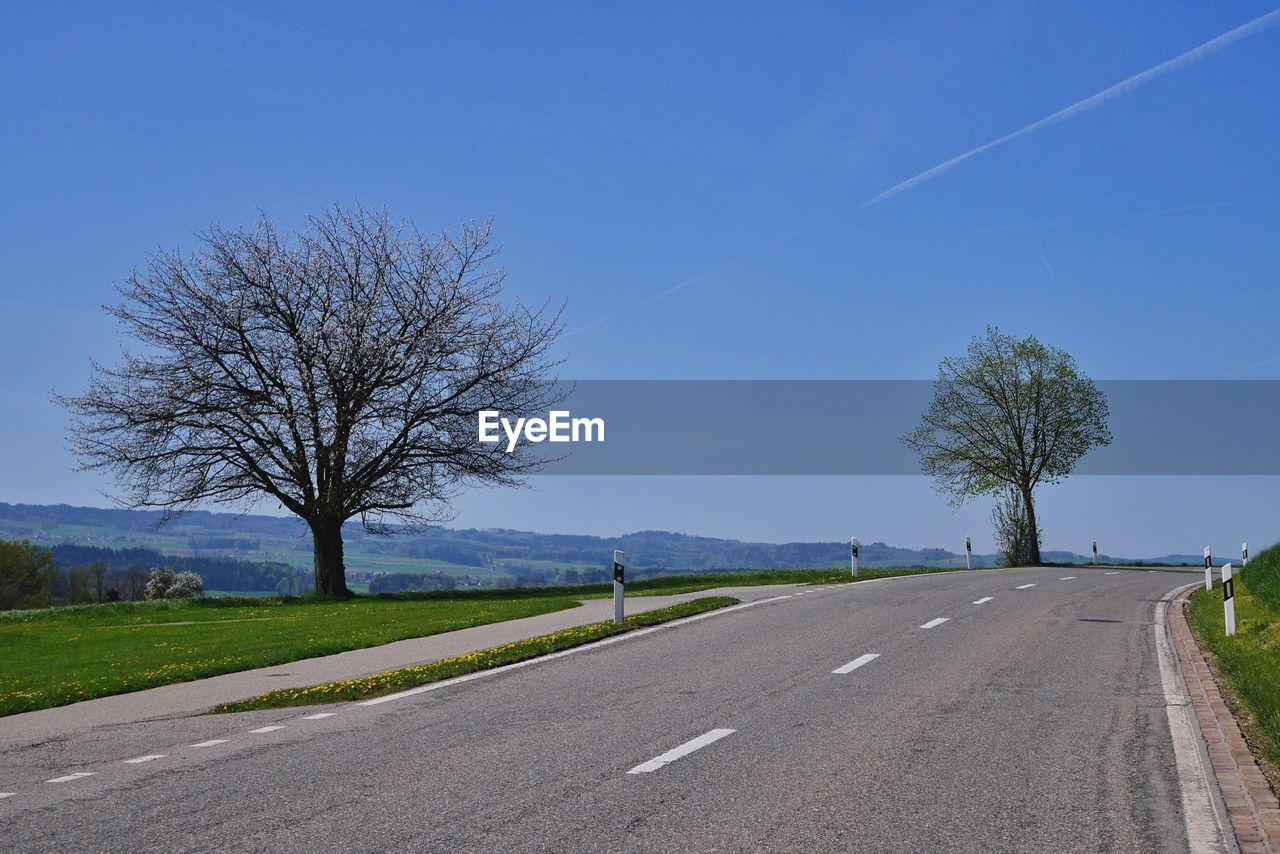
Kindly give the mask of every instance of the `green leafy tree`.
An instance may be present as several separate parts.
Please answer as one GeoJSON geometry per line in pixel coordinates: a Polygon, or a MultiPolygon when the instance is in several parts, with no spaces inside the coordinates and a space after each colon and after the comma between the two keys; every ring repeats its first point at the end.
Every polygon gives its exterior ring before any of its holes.
{"type": "Polygon", "coordinates": [[[48,550],[39,548],[26,541],[0,541],[0,610],[25,609],[47,607],[52,603],[51,578],[54,572],[52,556],[48,550]]]}
{"type": "Polygon", "coordinates": [[[934,479],[935,488],[956,507],[975,497],[1013,490],[1023,506],[1010,509],[1019,517],[1027,538],[1021,556],[1028,564],[1040,563],[1040,529],[1035,515],[1034,492],[1039,485],[1056,483],[1068,476],[1085,453],[1111,442],[1108,405],[1104,394],[1080,371],[1071,355],[1031,337],[1018,339],[989,326],[985,336],[972,339],[965,356],[945,358],[940,364],[933,399],[919,426],[901,440],[919,455],[923,471],[934,479]]]}

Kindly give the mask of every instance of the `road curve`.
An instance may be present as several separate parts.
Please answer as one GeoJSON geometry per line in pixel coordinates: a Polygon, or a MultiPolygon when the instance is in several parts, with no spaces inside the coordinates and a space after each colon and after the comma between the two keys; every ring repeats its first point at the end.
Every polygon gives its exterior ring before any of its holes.
{"type": "MultiPolygon", "coordinates": [[[[0,848],[16,851],[442,851],[860,850],[1187,851],[1184,803],[1186,770],[1178,765],[1153,624],[1163,595],[1196,577],[1189,572],[1040,568],[924,576],[814,589],[538,664],[387,702],[155,721],[103,735],[100,743],[49,744],[0,761],[0,830],[0,848]]],[[[1229,850],[1209,803],[1191,836],[1200,850],[1229,850]]]]}

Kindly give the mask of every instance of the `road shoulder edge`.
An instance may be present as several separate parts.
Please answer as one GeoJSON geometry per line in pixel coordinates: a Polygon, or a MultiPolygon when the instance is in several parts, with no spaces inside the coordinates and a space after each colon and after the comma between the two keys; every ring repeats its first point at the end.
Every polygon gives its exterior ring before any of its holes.
{"type": "Polygon", "coordinates": [[[1280,853],[1280,803],[1246,741],[1239,725],[1226,703],[1206,656],[1192,632],[1185,613],[1188,598],[1198,585],[1191,585],[1176,593],[1171,604],[1168,625],[1182,680],[1188,694],[1200,735],[1202,739],[1238,845],[1242,852],[1280,853]]]}

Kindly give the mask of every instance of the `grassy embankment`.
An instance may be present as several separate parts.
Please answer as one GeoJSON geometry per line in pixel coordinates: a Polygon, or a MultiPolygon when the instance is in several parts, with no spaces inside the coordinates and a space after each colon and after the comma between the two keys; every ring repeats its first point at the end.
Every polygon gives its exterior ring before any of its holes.
{"type": "MultiPolygon", "coordinates": [[[[77,606],[35,611],[0,613],[0,716],[298,660],[574,607],[578,599],[609,596],[611,583],[572,587],[444,592],[357,598],[345,601],[293,598],[229,599],[225,598],[77,606]]],[[[633,581],[627,584],[628,596],[669,595],[724,587],[792,583],[844,583],[850,580],[847,570],[830,568],[810,570],[775,570],[700,574],[633,581]]],[[[871,569],[860,572],[860,580],[945,570],[906,569],[871,569]]]]}
{"type": "Polygon", "coordinates": [[[219,706],[212,711],[219,713],[313,705],[366,699],[501,666],[576,647],[612,636],[735,604],[740,601],[730,597],[705,597],[629,617],[620,626],[610,621],[594,623],[430,663],[396,670],[372,676],[293,689],[277,689],[248,700],[219,706]]]}
{"type": "Polygon", "coordinates": [[[1280,781],[1280,670],[1280,543],[1251,558],[1248,568],[1242,571],[1234,560],[1237,634],[1226,638],[1224,631],[1223,593],[1219,569],[1215,568],[1215,584],[1212,592],[1201,589],[1191,597],[1188,615],[1190,623],[1225,689],[1224,695],[1252,744],[1270,766],[1267,770],[1274,787],[1280,781]]]}
{"type": "Polygon", "coordinates": [[[574,607],[578,600],[568,596],[510,596],[447,600],[421,600],[362,597],[344,601],[297,599],[205,599],[78,606],[35,611],[0,613],[0,716],[286,662],[574,607]]]}

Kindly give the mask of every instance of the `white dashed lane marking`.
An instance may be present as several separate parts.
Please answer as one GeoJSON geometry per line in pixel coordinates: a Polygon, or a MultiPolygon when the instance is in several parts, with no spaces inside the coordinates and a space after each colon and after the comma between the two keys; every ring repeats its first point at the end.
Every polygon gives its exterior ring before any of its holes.
{"type": "Polygon", "coordinates": [[[1014,588],[1014,589],[1021,590],[1030,588],[1036,586],[1034,583],[1030,583],[1021,585],[1014,588]]]}
{"type": "Polygon", "coordinates": [[[0,792],[0,799],[11,797],[17,793],[9,792],[0,792]]]}
{"type": "Polygon", "coordinates": [[[95,772],[75,772],[70,774],[48,780],[45,782],[56,784],[69,782],[84,778],[89,776],[93,776],[95,772]]]}
{"type": "Polygon", "coordinates": [[[733,729],[714,729],[629,770],[627,774],[637,774],[653,772],[678,759],[715,742],[735,732],[733,729]]]}
{"type": "Polygon", "coordinates": [[[127,764],[140,764],[164,758],[168,755],[162,754],[149,754],[142,756],[126,760],[122,760],[127,764]]]}
{"type": "Polygon", "coordinates": [[[252,734],[262,734],[284,729],[287,728],[283,725],[270,725],[248,730],[252,734]]]}
{"type": "Polygon", "coordinates": [[[869,654],[862,655],[850,662],[836,669],[831,673],[841,675],[849,673],[857,669],[879,657],[879,654],[869,654]]]}
{"type": "Polygon", "coordinates": [[[303,716],[302,720],[318,720],[334,716],[336,715],[336,713],[330,712],[321,712],[303,716]]]}
{"type": "Polygon", "coordinates": [[[1104,573],[1106,575],[1112,575],[1121,574],[1117,571],[1113,571],[1104,573]]]}
{"type": "Polygon", "coordinates": [[[974,601],[972,604],[977,605],[983,604],[993,600],[993,597],[987,596],[974,601]]]}
{"type": "Polygon", "coordinates": [[[1066,576],[1068,577],[1062,577],[1058,579],[1060,580],[1072,580],[1076,578],[1075,576],[1066,576]]]}
{"type": "Polygon", "coordinates": [[[949,618],[941,617],[929,621],[919,627],[922,629],[930,629],[949,621],[949,618]]]}
{"type": "Polygon", "coordinates": [[[213,739],[189,745],[192,748],[206,748],[225,743],[229,740],[226,739],[213,739]]]}

